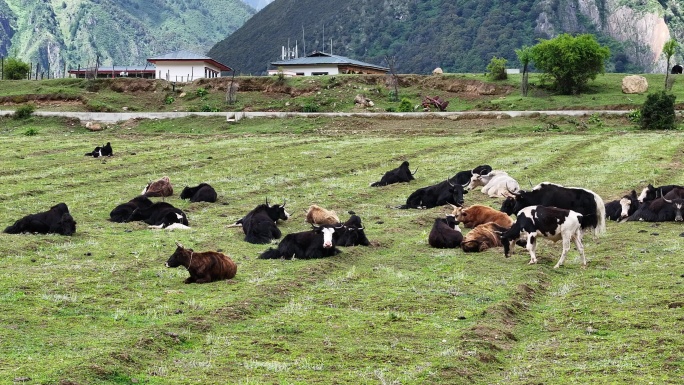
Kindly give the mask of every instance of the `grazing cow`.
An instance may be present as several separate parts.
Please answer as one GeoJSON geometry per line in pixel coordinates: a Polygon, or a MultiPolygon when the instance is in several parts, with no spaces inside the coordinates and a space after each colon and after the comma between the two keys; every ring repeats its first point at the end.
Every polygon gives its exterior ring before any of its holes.
{"type": "Polygon", "coordinates": [[[178,223],[187,226],[189,225],[186,214],[181,210],[166,202],[157,202],[148,207],[139,207],[134,210],[126,222],[135,221],[142,221],[152,226],[156,226],[159,228],[165,228],[173,224],[178,223]]]}
{"type": "Polygon", "coordinates": [[[480,165],[471,170],[462,171],[458,172],[455,176],[450,179],[452,183],[459,184],[463,186],[467,185],[470,181],[473,175],[486,175],[492,171],[492,167],[488,165],[480,165]]]}
{"type": "Polygon", "coordinates": [[[506,198],[500,210],[510,215],[518,212],[524,208],[530,206],[540,205],[545,206],[551,206],[574,211],[582,214],[582,229],[593,229],[594,235],[598,236],[605,233],[605,206],[603,201],[600,196],[590,190],[579,188],[564,187],[553,183],[544,182],[534,187],[531,191],[521,190],[517,192],[510,192],[510,196],[506,198]]]}
{"type": "Polygon", "coordinates": [[[165,197],[173,195],[173,187],[168,176],[165,176],[160,179],[153,182],[149,182],[143,190],[141,194],[150,197],[165,197]]]}
{"type": "Polygon", "coordinates": [[[295,258],[302,259],[310,259],[334,256],[342,252],[335,246],[335,240],[333,236],[336,230],[335,226],[326,226],[313,227],[313,230],[289,234],[284,237],[276,249],[270,248],[259,256],[260,259],[276,259],[280,258],[289,259],[295,258]]]}
{"type": "Polygon", "coordinates": [[[636,191],[632,190],[630,194],[625,195],[620,199],[611,201],[605,204],[605,208],[606,218],[616,221],[620,221],[625,219],[635,213],[639,206],[639,202],[637,198],[636,191]]]}
{"type": "Polygon", "coordinates": [[[671,68],[671,74],[682,74],[683,72],[683,68],[681,65],[677,64],[671,68]]]}
{"type": "Polygon", "coordinates": [[[336,245],[344,247],[361,245],[364,246],[370,246],[370,243],[365,234],[360,217],[351,212],[350,211],[351,216],[347,221],[339,226],[335,227],[335,231],[334,236],[336,245]]]}
{"type": "Polygon", "coordinates": [[[339,217],[337,216],[336,212],[331,210],[327,210],[317,205],[313,204],[308,209],[306,212],[306,222],[315,225],[331,225],[335,224],[340,223],[339,217]]]}
{"type": "Polygon", "coordinates": [[[100,146],[95,147],[95,148],[92,152],[84,154],[86,155],[84,156],[91,156],[95,158],[106,156],[111,156],[113,155],[113,151],[110,142],[107,142],[105,146],[100,147],[100,146]]]}
{"type": "Polygon", "coordinates": [[[465,252],[481,252],[490,248],[503,246],[500,239],[500,234],[508,229],[508,227],[503,227],[493,222],[489,222],[477,226],[468,232],[461,243],[461,249],[465,252]]]}
{"type": "Polygon", "coordinates": [[[570,247],[570,243],[573,239],[582,259],[582,266],[586,267],[586,259],[582,242],[582,214],[572,210],[562,209],[556,207],[536,206],[528,206],[518,212],[516,222],[508,231],[504,232],[501,236],[505,257],[509,257],[514,243],[520,240],[526,241],[526,247],[530,254],[530,264],[537,263],[536,253],[537,237],[545,237],[555,242],[562,239],[563,244],[561,256],[554,268],[557,268],[563,264],[570,247]]]}
{"type": "Polygon", "coordinates": [[[462,185],[453,183],[448,179],[440,183],[421,188],[413,192],[407,199],[406,204],[397,208],[404,209],[414,208],[421,209],[426,209],[447,204],[452,204],[458,206],[462,206],[464,202],[463,195],[467,193],[464,189],[462,185]]]}
{"type": "Polygon", "coordinates": [[[643,203],[647,201],[650,201],[663,196],[676,188],[684,188],[684,186],[676,185],[667,185],[656,187],[655,188],[652,184],[648,184],[648,186],[642,190],[640,194],[637,199],[639,203],[643,203]]]}
{"type": "Polygon", "coordinates": [[[110,213],[110,221],[119,223],[123,223],[128,221],[134,211],[139,208],[148,208],[154,204],[148,197],[140,195],[134,198],[128,202],[119,205],[113,209],[110,213]]]}
{"type": "Polygon", "coordinates": [[[50,208],[48,211],[28,215],[16,221],[13,225],[6,228],[3,233],[13,234],[17,234],[26,232],[31,233],[39,233],[43,234],[54,233],[69,236],[73,235],[76,230],[76,222],[70,214],[66,203],[60,203],[50,208]]]}
{"type": "Polygon", "coordinates": [[[658,222],[675,221],[677,222],[684,221],[682,214],[682,208],[684,205],[684,188],[674,188],[663,196],[650,201],[646,201],[640,205],[637,211],[627,218],[627,221],[635,221],[658,222]]]}
{"type": "Polygon", "coordinates": [[[491,197],[507,197],[510,191],[516,192],[520,190],[520,187],[518,182],[504,171],[498,170],[494,170],[485,175],[473,174],[467,187],[469,191],[479,186],[483,186],[481,192],[491,197]]]}
{"type": "Polygon", "coordinates": [[[410,182],[411,180],[415,180],[414,176],[417,169],[412,174],[409,168],[409,161],[404,161],[399,167],[389,171],[384,174],[380,181],[376,182],[370,184],[370,187],[386,186],[386,185],[398,183],[410,182]]]}
{"type": "Polygon", "coordinates": [[[190,202],[216,202],[217,198],[217,193],[213,187],[206,183],[201,183],[195,187],[185,187],[181,193],[180,196],[181,199],[190,199],[190,202]]]}
{"type": "Polygon", "coordinates": [[[429,245],[434,248],[455,248],[460,247],[461,243],[463,240],[463,236],[459,227],[458,228],[458,223],[453,215],[446,215],[446,218],[436,218],[428,238],[429,245]]]}
{"type": "Polygon", "coordinates": [[[245,241],[255,244],[265,244],[269,243],[274,239],[279,239],[282,235],[276,224],[278,220],[287,220],[291,215],[284,210],[286,201],[281,205],[270,205],[267,199],[265,204],[260,204],[247,214],[246,216],[235,222],[233,226],[241,226],[245,235],[245,241]]]}
{"type": "Polygon", "coordinates": [[[235,277],[237,270],[237,265],[225,254],[218,252],[195,252],[191,249],[184,248],[182,244],[176,242],[177,248],[174,253],[170,256],[166,263],[166,267],[171,268],[175,268],[179,266],[184,266],[188,271],[191,276],[184,281],[187,284],[192,283],[196,283],[200,284],[215,281],[231,279],[235,277]]]}
{"type": "Polygon", "coordinates": [[[493,222],[503,227],[510,228],[514,222],[511,217],[507,214],[490,207],[481,205],[473,205],[465,208],[454,206],[452,214],[455,216],[456,221],[463,223],[464,227],[469,228],[473,228],[484,223],[493,222]]]}

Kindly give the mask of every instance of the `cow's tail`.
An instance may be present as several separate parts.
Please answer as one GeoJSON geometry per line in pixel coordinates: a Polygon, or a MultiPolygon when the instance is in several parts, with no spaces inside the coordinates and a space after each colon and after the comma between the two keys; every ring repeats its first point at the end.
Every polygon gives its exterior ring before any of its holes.
{"type": "Polygon", "coordinates": [[[604,201],[602,199],[598,194],[592,192],[596,205],[597,224],[593,231],[595,236],[599,236],[603,235],[606,231],[606,214],[604,201]]]}
{"type": "Polygon", "coordinates": [[[277,249],[273,248],[270,248],[267,250],[258,257],[260,259],[278,259],[280,258],[280,254],[277,249]]]}

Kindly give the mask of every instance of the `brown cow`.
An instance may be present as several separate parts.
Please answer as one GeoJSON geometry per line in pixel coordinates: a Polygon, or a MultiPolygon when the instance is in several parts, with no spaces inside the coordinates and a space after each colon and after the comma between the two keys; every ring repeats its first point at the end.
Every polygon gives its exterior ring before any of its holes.
{"type": "Polygon", "coordinates": [[[184,248],[182,244],[176,242],[177,248],[175,252],[171,255],[166,263],[166,267],[174,268],[182,265],[189,271],[190,277],[185,280],[185,284],[194,283],[206,283],[214,281],[230,279],[236,276],[237,266],[227,255],[217,252],[195,252],[191,249],[184,248]]]}
{"type": "Polygon", "coordinates": [[[337,215],[335,211],[325,209],[313,204],[308,209],[306,213],[306,222],[311,224],[320,225],[334,225],[340,223],[339,217],[337,215]]]}
{"type": "Polygon", "coordinates": [[[493,222],[503,227],[510,228],[514,222],[509,215],[493,208],[481,205],[473,205],[466,208],[459,207],[452,205],[453,209],[452,213],[457,221],[463,223],[464,227],[469,228],[474,228],[482,224],[493,222]]]}
{"type": "Polygon", "coordinates": [[[464,252],[480,252],[493,247],[499,247],[503,246],[500,239],[500,234],[508,230],[510,227],[504,227],[492,222],[479,225],[468,232],[461,243],[461,247],[464,252]]]}
{"type": "Polygon", "coordinates": [[[146,187],[140,194],[149,197],[165,197],[173,195],[173,189],[172,185],[168,176],[165,176],[160,179],[156,181],[148,183],[146,187]]]}

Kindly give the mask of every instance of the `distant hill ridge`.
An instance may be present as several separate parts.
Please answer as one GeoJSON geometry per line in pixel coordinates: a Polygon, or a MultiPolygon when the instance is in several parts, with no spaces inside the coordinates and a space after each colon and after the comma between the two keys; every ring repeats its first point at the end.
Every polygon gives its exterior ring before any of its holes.
{"type": "Polygon", "coordinates": [[[386,64],[385,57],[394,55],[399,73],[429,73],[437,66],[448,72],[483,72],[493,56],[507,58],[511,67],[518,66],[514,50],[526,45],[535,45],[538,38],[551,38],[561,33],[594,33],[601,43],[610,47],[612,55],[608,70],[612,72],[644,72],[663,71],[665,66],[661,53],[662,43],[672,36],[684,43],[684,4],[678,0],[644,1],[637,0],[387,0],[383,1],[339,0],[322,5],[318,0],[276,0],[211,49],[209,55],[247,74],[264,74],[271,61],[280,60],[281,47],[289,43],[292,48],[297,43],[300,55],[317,50],[328,52],[380,65],[386,64]]]}

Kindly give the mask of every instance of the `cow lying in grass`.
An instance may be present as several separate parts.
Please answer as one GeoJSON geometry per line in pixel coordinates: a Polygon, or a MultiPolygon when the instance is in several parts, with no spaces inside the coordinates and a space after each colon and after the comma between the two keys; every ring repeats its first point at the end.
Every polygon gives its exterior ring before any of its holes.
{"type": "Polygon", "coordinates": [[[389,171],[384,174],[380,181],[376,182],[370,184],[370,187],[386,186],[386,185],[398,183],[407,183],[415,179],[414,176],[417,169],[412,174],[409,168],[409,161],[404,161],[399,167],[389,171]]]}
{"type": "Polygon", "coordinates": [[[120,223],[128,222],[133,212],[137,209],[145,209],[150,207],[154,204],[148,197],[140,195],[132,199],[128,202],[121,204],[114,208],[110,213],[110,221],[120,223]]]}
{"type": "Polygon", "coordinates": [[[606,218],[611,220],[618,221],[626,219],[637,211],[640,205],[635,190],[632,190],[630,194],[625,195],[620,199],[611,201],[605,204],[605,210],[606,218]]]}
{"type": "Polygon", "coordinates": [[[458,248],[463,240],[463,236],[458,225],[458,223],[453,215],[448,215],[444,218],[436,218],[428,238],[429,245],[434,248],[458,248]]]}
{"type": "Polygon", "coordinates": [[[625,220],[629,221],[663,222],[672,221],[680,222],[684,220],[683,212],[684,202],[684,188],[677,187],[664,194],[665,195],[650,201],[644,201],[634,213],[625,220]]]}
{"type": "Polygon", "coordinates": [[[191,249],[184,248],[182,244],[176,242],[177,248],[174,253],[170,256],[166,263],[166,267],[172,268],[183,266],[188,270],[190,277],[185,280],[185,284],[194,283],[206,283],[214,281],[231,279],[235,277],[237,270],[237,266],[227,255],[217,252],[195,252],[191,249]]]}
{"type": "Polygon", "coordinates": [[[143,190],[141,194],[150,197],[167,197],[173,195],[173,187],[168,176],[165,176],[160,179],[153,182],[149,182],[143,190]]]}
{"type": "Polygon", "coordinates": [[[336,245],[344,247],[361,245],[362,246],[370,246],[370,243],[365,234],[363,226],[360,217],[351,212],[351,216],[348,220],[335,228],[334,236],[336,245]]]}
{"type": "Polygon", "coordinates": [[[241,226],[245,235],[244,241],[254,244],[266,244],[271,242],[271,240],[280,238],[282,234],[277,225],[277,220],[287,220],[290,215],[284,209],[286,202],[281,205],[270,205],[267,198],[266,203],[258,205],[245,216],[237,221],[232,226],[241,226]]]}
{"type": "Polygon", "coordinates": [[[452,205],[453,210],[452,214],[457,222],[463,223],[464,227],[469,228],[474,228],[482,224],[493,222],[503,227],[510,228],[514,222],[512,218],[507,214],[490,207],[481,205],[473,205],[465,208],[452,205]]]}
{"type": "Polygon", "coordinates": [[[210,185],[206,183],[202,183],[195,187],[185,187],[181,193],[180,196],[181,199],[188,199],[192,202],[208,202],[212,203],[217,201],[217,194],[214,188],[210,185]]]}
{"type": "Polygon", "coordinates": [[[108,143],[104,146],[98,146],[91,152],[85,154],[85,156],[91,156],[95,158],[107,156],[111,156],[113,155],[113,151],[110,142],[106,142],[108,143]]]}
{"type": "Polygon", "coordinates": [[[155,228],[166,228],[172,225],[176,228],[184,228],[178,225],[189,226],[188,220],[186,214],[181,210],[166,202],[157,202],[150,206],[143,208],[136,208],[126,222],[135,221],[142,221],[155,228]]]}
{"type": "Polygon", "coordinates": [[[3,232],[8,234],[31,233],[38,233],[43,234],[54,233],[69,236],[73,235],[76,230],[76,222],[70,214],[66,203],[60,203],[47,210],[48,211],[28,215],[16,221],[13,225],[6,228],[3,232]]]}
{"type": "Polygon", "coordinates": [[[503,246],[499,234],[509,229],[508,227],[504,227],[492,222],[482,224],[477,226],[468,232],[461,243],[461,247],[464,252],[481,252],[490,248],[503,246]]]}
{"type": "Polygon", "coordinates": [[[334,226],[327,225],[315,227],[309,231],[288,234],[282,240],[276,249],[270,248],[260,255],[258,259],[291,259],[295,258],[300,259],[311,259],[335,256],[341,252],[336,247],[333,235],[336,230],[334,226]]]}
{"type": "Polygon", "coordinates": [[[325,209],[317,205],[311,204],[306,213],[306,222],[315,225],[333,225],[341,222],[338,217],[335,211],[325,209]]]}
{"type": "Polygon", "coordinates": [[[473,174],[473,175],[467,188],[471,190],[479,186],[483,186],[481,192],[491,197],[507,197],[510,191],[517,192],[520,188],[519,183],[504,171],[494,170],[485,175],[473,174]]]}

